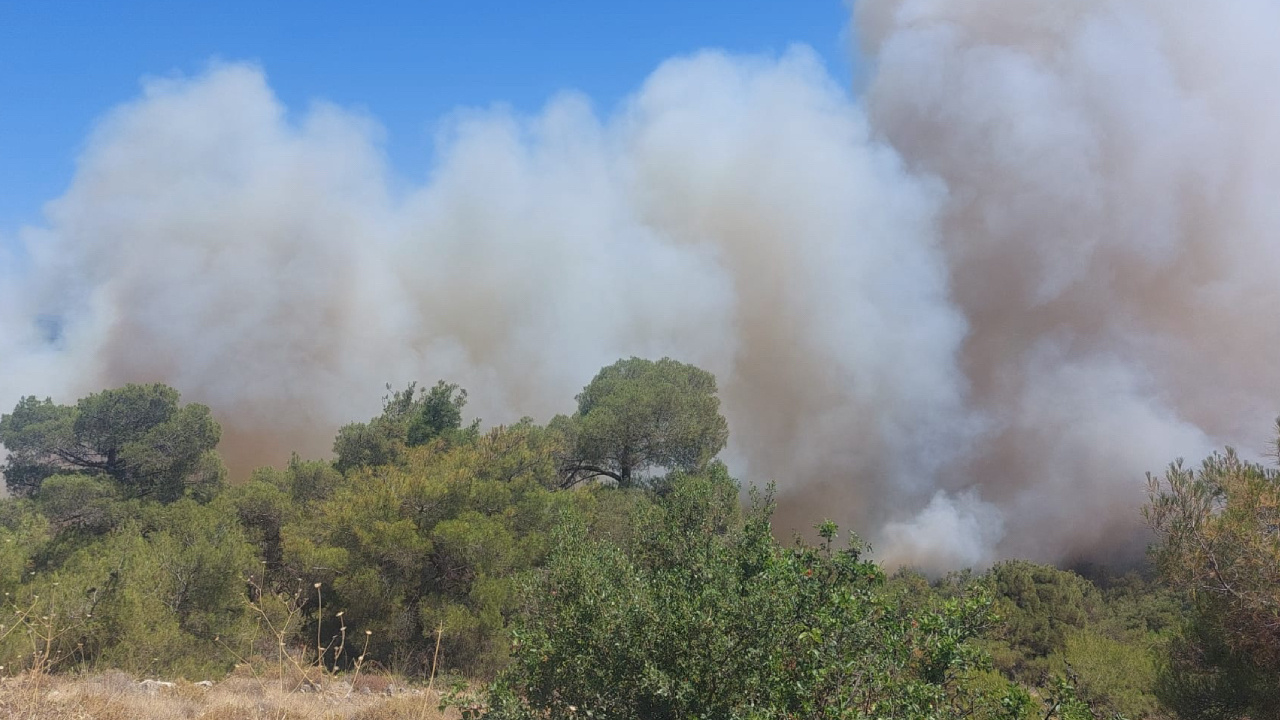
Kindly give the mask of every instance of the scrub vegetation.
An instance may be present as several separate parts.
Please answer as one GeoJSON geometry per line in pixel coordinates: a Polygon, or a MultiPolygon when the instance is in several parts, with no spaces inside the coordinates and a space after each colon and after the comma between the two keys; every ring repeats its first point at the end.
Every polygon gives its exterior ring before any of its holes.
{"type": "Polygon", "coordinates": [[[1153,532],[1149,567],[1129,574],[1073,571],[1016,560],[939,577],[878,566],[853,530],[821,522],[811,540],[774,537],[772,489],[741,486],[717,458],[729,438],[712,374],[677,361],[631,358],[605,368],[581,391],[574,415],[494,427],[463,421],[468,391],[448,382],[389,391],[380,416],[339,429],[332,461],[294,458],[231,483],[216,450],[221,431],[208,409],[161,385],[130,385],[98,392],[68,406],[28,396],[0,420],[8,497],[0,501],[0,711],[10,717],[339,718],[738,718],[753,720],[803,718],[1267,718],[1280,716],[1280,474],[1224,450],[1194,469],[1177,462],[1149,482],[1145,518],[1153,532]]]}

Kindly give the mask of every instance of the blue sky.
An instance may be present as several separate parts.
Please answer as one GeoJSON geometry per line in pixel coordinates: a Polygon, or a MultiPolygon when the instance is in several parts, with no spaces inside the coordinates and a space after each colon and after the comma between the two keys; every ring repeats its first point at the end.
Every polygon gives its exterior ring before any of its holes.
{"type": "Polygon", "coordinates": [[[185,0],[41,0],[0,2],[0,237],[11,236],[23,224],[39,224],[41,204],[61,194],[72,177],[75,160],[95,120],[114,105],[137,96],[141,77],[199,73],[211,60],[252,61],[264,68],[275,91],[291,109],[305,108],[310,100],[323,99],[370,112],[387,130],[387,151],[396,170],[411,178],[424,177],[429,166],[434,123],[455,108],[505,103],[524,113],[535,111],[558,90],[584,91],[604,113],[631,91],[664,59],[704,48],[720,48],[735,52],[777,54],[793,43],[809,44],[823,57],[834,76],[847,81],[850,74],[845,36],[848,13],[842,0],[575,0],[432,0],[358,3],[323,0],[192,2],[185,0]]]}

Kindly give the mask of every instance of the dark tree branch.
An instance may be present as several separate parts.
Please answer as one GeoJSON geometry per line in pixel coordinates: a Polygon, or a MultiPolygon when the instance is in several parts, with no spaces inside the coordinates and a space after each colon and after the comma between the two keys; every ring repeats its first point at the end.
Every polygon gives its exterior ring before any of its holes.
{"type": "Polygon", "coordinates": [[[577,463],[566,467],[561,470],[565,478],[562,484],[562,488],[568,488],[579,483],[601,477],[608,477],[619,483],[625,482],[619,473],[598,466],[582,463],[577,463]]]}

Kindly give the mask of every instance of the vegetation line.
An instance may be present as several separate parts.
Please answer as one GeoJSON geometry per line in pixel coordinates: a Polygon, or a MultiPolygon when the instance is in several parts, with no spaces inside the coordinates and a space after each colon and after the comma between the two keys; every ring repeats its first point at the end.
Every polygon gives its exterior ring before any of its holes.
{"type": "Polygon", "coordinates": [[[489,428],[463,421],[467,392],[450,383],[390,391],[379,416],[338,430],[332,461],[298,458],[230,484],[216,448],[221,431],[208,410],[162,385],[132,385],[96,393],[68,406],[28,397],[0,419],[0,441],[10,453],[2,469],[11,496],[0,502],[0,712],[15,717],[135,717],[143,695],[182,717],[351,717],[576,718],[907,719],[1272,718],[1280,706],[1280,471],[1223,451],[1194,469],[1176,461],[1162,476],[1148,476],[1144,516],[1152,531],[1150,566],[1124,576],[1098,567],[1076,572],[1014,560],[939,577],[879,567],[856,534],[822,521],[810,541],[774,538],[772,488],[742,488],[717,458],[729,438],[712,375],[683,362],[630,358],[605,368],[582,390],[573,415],[489,428]],[[225,709],[249,695],[259,699],[241,716],[225,709]],[[363,634],[357,655],[347,633],[363,634]]]}

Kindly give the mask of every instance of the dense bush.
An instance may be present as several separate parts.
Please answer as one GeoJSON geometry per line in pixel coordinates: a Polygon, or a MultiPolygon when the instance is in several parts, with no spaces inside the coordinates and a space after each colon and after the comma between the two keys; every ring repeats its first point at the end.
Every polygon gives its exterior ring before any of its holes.
{"type": "MultiPolygon", "coordinates": [[[[550,530],[564,510],[588,496],[554,491],[558,484],[555,434],[527,422],[494,430],[464,442],[447,443],[443,440],[404,449],[397,464],[355,470],[327,497],[282,526],[284,568],[278,576],[285,581],[299,577],[304,585],[319,583],[330,590],[330,607],[344,609],[347,624],[373,631],[372,654],[405,669],[421,670],[433,659],[435,633],[442,630],[444,666],[475,675],[489,675],[504,663],[507,655],[506,620],[513,608],[515,576],[541,562],[547,551],[550,530]]],[[[242,513],[251,511],[269,519],[269,528],[280,522],[282,493],[262,486],[240,496],[242,513]]],[[[273,534],[267,531],[265,548],[271,551],[273,534]]]]}
{"type": "Polygon", "coordinates": [[[230,659],[217,648],[215,638],[235,636],[245,630],[244,579],[254,568],[255,556],[234,516],[221,504],[205,505],[186,500],[168,505],[145,506],[110,532],[89,541],[60,543],[31,505],[24,511],[6,513],[5,540],[25,536],[31,552],[22,568],[41,567],[40,557],[58,556],[44,571],[28,571],[22,581],[14,577],[10,563],[4,562],[8,632],[0,643],[0,657],[9,668],[37,666],[43,669],[117,668],[139,673],[160,670],[177,675],[219,674],[230,668],[230,659]]]}
{"type": "Polygon", "coordinates": [[[984,667],[973,641],[990,623],[990,597],[977,584],[961,596],[907,611],[883,591],[883,573],[863,558],[857,539],[837,549],[834,526],[823,525],[824,545],[784,548],[772,538],[769,522],[773,504],[760,496],[745,517],[739,510],[737,485],[720,468],[708,474],[676,477],[660,501],[639,509],[633,522],[642,530],[623,544],[593,537],[587,524],[573,521],[560,529],[544,570],[524,590],[521,614],[514,633],[514,661],[492,691],[490,716],[507,718],[588,716],[618,718],[962,717],[978,706],[993,714],[1002,709],[1003,694],[975,694],[965,681],[984,667]]]}
{"type": "Polygon", "coordinates": [[[1064,679],[1070,679],[1074,695],[1100,717],[1150,717],[1160,708],[1155,693],[1156,668],[1180,608],[1170,594],[1137,575],[1109,579],[1102,587],[1074,572],[1022,561],[997,563],[987,574],[994,586],[1000,621],[983,643],[1002,674],[1047,696],[1064,679]]]}
{"type": "Polygon", "coordinates": [[[1151,552],[1162,579],[1185,599],[1189,607],[1180,634],[1172,645],[1158,690],[1168,706],[1186,718],[1280,717],[1280,469],[1246,461],[1230,449],[1206,459],[1198,470],[1174,462],[1162,478],[1148,477],[1150,501],[1144,512],[1158,539],[1151,552]]]}

